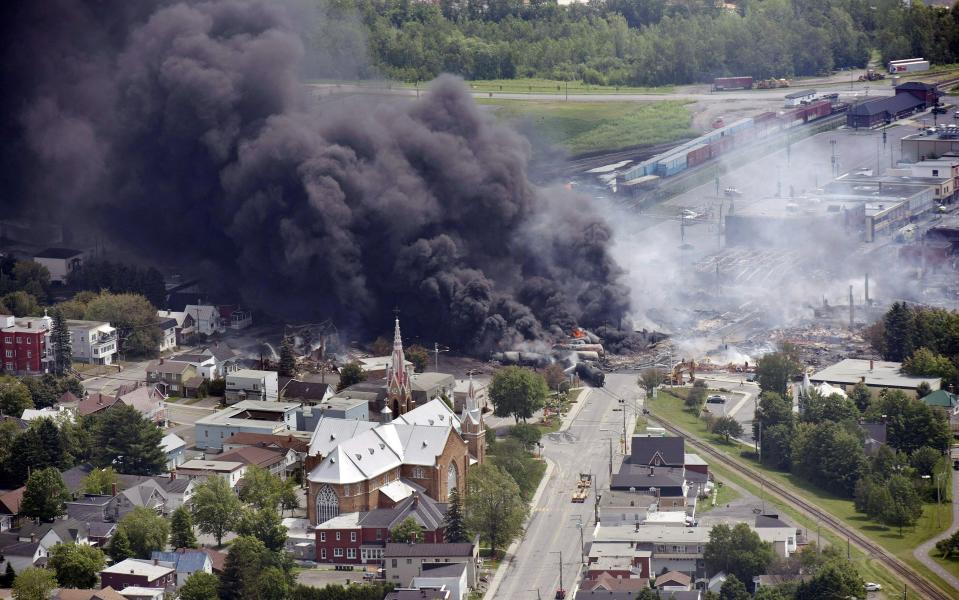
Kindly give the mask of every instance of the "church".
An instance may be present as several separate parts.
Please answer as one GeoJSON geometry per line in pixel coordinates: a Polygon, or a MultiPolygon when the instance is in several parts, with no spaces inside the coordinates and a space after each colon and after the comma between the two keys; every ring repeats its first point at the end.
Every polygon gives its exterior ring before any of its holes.
{"type": "Polygon", "coordinates": [[[389,508],[416,494],[424,494],[440,502],[446,502],[452,489],[465,493],[465,483],[470,467],[485,461],[485,428],[472,380],[461,412],[457,414],[441,399],[435,398],[419,406],[415,405],[411,388],[412,368],[405,359],[398,318],[395,323],[393,350],[386,372],[387,393],[378,423],[322,417],[312,435],[308,456],[308,514],[311,524],[317,525],[343,514],[389,508]]]}

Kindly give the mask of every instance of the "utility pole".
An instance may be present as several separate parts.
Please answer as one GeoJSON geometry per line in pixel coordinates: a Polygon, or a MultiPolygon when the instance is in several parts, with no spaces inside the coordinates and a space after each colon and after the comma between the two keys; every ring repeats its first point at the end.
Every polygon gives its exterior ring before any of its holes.
{"type": "Polygon", "coordinates": [[[608,437],[609,445],[609,475],[611,479],[612,471],[612,439],[608,437]]]}

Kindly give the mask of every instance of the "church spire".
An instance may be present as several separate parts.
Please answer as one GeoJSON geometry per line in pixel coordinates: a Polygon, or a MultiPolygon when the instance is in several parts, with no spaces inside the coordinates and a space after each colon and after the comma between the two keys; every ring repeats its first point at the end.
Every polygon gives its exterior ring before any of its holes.
{"type": "Polygon", "coordinates": [[[398,316],[395,321],[393,349],[391,360],[387,370],[387,383],[388,401],[392,405],[393,417],[403,414],[412,408],[411,376],[410,371],[406,364],[398,316]]]}

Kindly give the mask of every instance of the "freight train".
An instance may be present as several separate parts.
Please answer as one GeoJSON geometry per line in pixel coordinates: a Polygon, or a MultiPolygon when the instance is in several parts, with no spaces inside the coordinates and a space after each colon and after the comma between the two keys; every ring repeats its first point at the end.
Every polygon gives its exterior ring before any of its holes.
{"type": "Polygon", "coordinates": [[[632,167],[622,175],[621,180],[627,190],[631,182],[640,178],[655,176],[660,178],[673,176],[748,143],[754,139],[770,136],[780,131],[840,112],[848,108],[846,104],[823,100],[817,100],[805,105],[778,113],[770,112],[763,113],[754,117],[744,118],[718,128],[632,167]]]}
{"type": "Polygon", "coordinates": [[[605,376],[604,372],[594,365],[587,362],[580,362],[575,365],[575,373],[580,379],[588,383],[594,387],[603,387],[605,382],[605,376]]]}

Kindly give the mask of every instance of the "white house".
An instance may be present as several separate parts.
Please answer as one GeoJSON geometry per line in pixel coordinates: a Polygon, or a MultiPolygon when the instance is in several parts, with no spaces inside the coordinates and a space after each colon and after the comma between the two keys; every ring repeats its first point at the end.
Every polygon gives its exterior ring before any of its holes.
{"type": "Polygon", "coordinates": [[[205,479],[211,476],[220,476],[224,478],[233,489],[240,480],[241,480],[246,470],[246,466],[244,463],[232,461],[221,461],[197,459],[193,459],[184,463],[177,469],[178,477],[184,477],[191,480],[200,479],[205,479]]]}
{"type": "Polygon", "coordinates": [[[812,89],[789,93],[785,97],[785,101],[784,106],[788,108],[791,107],[795,107],[815,100],[817,96],[816,90],[812,89]]]}
{"type": "Polygon", "coordinates": [[[32,257],[34,261],[47,268],[50,274],[50,282],[65,283],[69,274],[74,271],[80,268],[82,263],[83,251],[66,248],[46,248],[32,257]]]}
{"type": "Polygon", "coordinates": [[[74,410],[58,405],[57,406],[47,407],[40,409],[25,409],[19,419],[25,421],[31,421],[42,418],[49,418],[59,426],[64,423],[75,423],[75,417],[74,410]]]}
{"type": "Polygon", "coordinates": [[[158,325],[161,331],[161,338],[158,351],[163,352],[172,351],[177,345],[177,334],[178,323],[176,319],[169,317],[158,317],[158,325]]]}
{"type": "Polygon", "coordinates": [[[188,305],[184,308],[184,312],[192,316],[196,326],[196,331],[201,334],[209,336],[226,331],[226,325],[222,319],[219,310],[216,306],[208,305],[188,305]]]}
{"type": "Polygon", "coordinates": [[[71,338],[73,359],[80,362],[105,365],[112,364],[117,353],[117,339],[116,328],[105,322],[81,320],[66,320],[71,338]]]}
{"type": "Polygon", "coordinates": [[[185,452],[187,444],[182,438],[173,433],[169,433],[161,439],[160,447],[167,456],[167,470],[174,470],[185,461],[185,452]]]}
{"type": "Polygon", "coordinates": [[[241,369],[226,375],[225,380],[225,403],[232,404],[246,400],[278,401],[278,373],[274,371],[267,371],[248,369],[241,369]]]}

